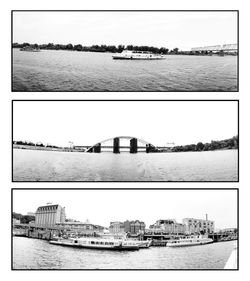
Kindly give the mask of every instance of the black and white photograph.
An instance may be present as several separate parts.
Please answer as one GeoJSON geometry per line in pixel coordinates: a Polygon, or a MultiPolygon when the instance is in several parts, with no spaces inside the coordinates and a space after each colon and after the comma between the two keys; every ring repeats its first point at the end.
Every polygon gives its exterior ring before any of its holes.
{"type": "Polygon", "coordinates": [[[17,270],[79,269],[84,270],[111,269],[146,270],[230,270],[238,270],[238,189],[209,189],[200,189],[105,189],[12,189],[12,269],[17,270]]]}
{"type": "Polygon", "coordinates": [[[12,92],[19,92],[238,92],[238,27],[239,15],[237,10],[191,10],[173,11],[169,10],[157,11],[128,10],[124,11],[115,10],[77,11],[34,11],[13,10],[12,15],[12,92]]]}
{"type": "Polygon", "coordinates": [[[18,182],[93,181],[171,181],[179,182],[188,181],[220,181],[235,182],[239,181],[238,172],[239,139],[238,130],[238,101],[225,100],[207,101],[188,100],[184,101],[165,100],[161,101],[91,101],[87,100],[83,101],[15,100],[12,105],[13,109],[13,180],[18,182]]]}

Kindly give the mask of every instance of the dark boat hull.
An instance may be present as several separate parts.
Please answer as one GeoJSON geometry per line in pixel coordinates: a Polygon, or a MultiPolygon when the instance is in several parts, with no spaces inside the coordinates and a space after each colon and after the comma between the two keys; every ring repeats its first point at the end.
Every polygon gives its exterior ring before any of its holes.
{"type": "Polygon", "coordinates": [[[135,58],[121,57],[113,57],[114,60],[163,60],[166,58],[135,58]]]}

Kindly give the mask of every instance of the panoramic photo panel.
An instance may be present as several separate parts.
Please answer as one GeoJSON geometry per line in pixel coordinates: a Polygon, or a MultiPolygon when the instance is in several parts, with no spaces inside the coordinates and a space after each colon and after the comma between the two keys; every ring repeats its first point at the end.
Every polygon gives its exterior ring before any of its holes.
{"type": "Polygon", "coordinates": [[[238,92],[238,11],[104,11],[20,11],[12,11],[12,91],[17,92],[193,92],[238,92]]]}
{"type": "Polygon", "coordinates": [[[12,270],[45,270],[52,269],[65,270],[69,269],[88,270],[120,269],[139,270],[238,270],[238,189],[230,189],[127,189],[29,189],[12,189],[12,270]]]}
{"type": "Polygon", "coordinates": [[[238,101],[174,101],[170,100],[160,101],[65,101],[53,101],[15,100],[13,104],[13,136],[12,143],[13,147],[12,176],[12,181],[67,181],[71,182],[78,181],[205,181],[238,182],[238,150],[239,146],[238,125],[238,101]]]}

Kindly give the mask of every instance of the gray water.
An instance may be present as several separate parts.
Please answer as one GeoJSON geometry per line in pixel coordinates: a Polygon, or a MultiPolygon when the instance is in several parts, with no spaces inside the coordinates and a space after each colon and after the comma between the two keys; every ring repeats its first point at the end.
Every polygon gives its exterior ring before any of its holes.
{"type": "Polygon", "coordinates": [[[131,154],[127,153],[116,154],[110,153],[90,153],[68,152],[44,151],[20,149],[13,149],[13,177],[14,181],[238,181],[238,150],[226,150],[201,152],[157,153],[148,154],[144,153],[131,154]]]}
{"type": "Polygon", "coordinates": [[[193,56],[171,55],[167,56],[166,60],[152,61],[135,61],[113,60],[111,53],[99,53],[68,51],[43,50],[37,53],[31,52],[23,52],[18,49],[13,49],[13,90],[16,91],[237,91],[237,56],[193,56]]]}
{"type": "Polygon", "coordinates": [[[16,269],[223,269],[234,247],[235,241],[231,241],[198,246],[176,248],[160,247],[152,247],[148,249],[140,249],[139,251],[127,252],[115,252],[102,250],[84,249],[65,247],[49,244],[48,241],[18,237],[13,237],[13,268],[16,269]]]}

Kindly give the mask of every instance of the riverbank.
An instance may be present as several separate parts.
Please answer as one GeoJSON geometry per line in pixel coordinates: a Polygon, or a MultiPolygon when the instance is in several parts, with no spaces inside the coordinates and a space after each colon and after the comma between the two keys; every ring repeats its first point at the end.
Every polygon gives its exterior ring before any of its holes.
{"type": "Polygon", "coordinates": [[[61,51],[59,50],[68,51],[100,53],[110,53],[114,54],[121,53],[124,49],[128,50],[146,52],[150,52],[154,54],[169,55],[179,55],[202,56],[223,56],[228,55],[233,56],[237,56],[238,54],[237,52],[211,51],[181,51],[177,48],[170,50],[167,48],[161,47],[161,48],[145,46],[128,46],[126,47],[121,45],[117,47],[115,46],[108,46],[104,45],[100,46],[96,45],[88,47],[86,46],[82,46],[81,44],[75,45],[70,44],[66,45],[56,44],[58,45],[50,44],[45,44],[41,45],[33,44],[27,44],[29,43],[22,44],[14,43],[12,47],[14,49],[26,50],[26,48],[36,50],[48,50],[61,51]]]}
{"type": "Polygon", "coordinates": [[[81,150],[77,150],[72,148],[55,147],[39,146],[25,145],[21,145],[13,144],[13,149],[20,149],[31,150],[48,151],[66,152],[85,152],[81,150]]]}
{"type": "MultiPolygon", "coordinates": [[[[21,145],[13,144],[13,149],[18,149],[31,150],[48,151],[67,152],[79,152],[81,153],[86,151],[83,149],[77,149],[64,147],[56,147],[58,148],[53,147],[39,146],[21,145]]],[[[203,151],[193,150],[180,150],[168,149],[170,150],[155,151],[151,153],[168,153],[185,152],[201,152],[203,151]]],[[[237,148],[220,148],[218,149],[213,149],[213,151],[228,150],[233,150],[231,149],[238,150],[237,148]]],[[[105,152],[107,152],[106,150],[105,152]]],[[[112,152],[111,150],[110,152],[112,152]]]]}

